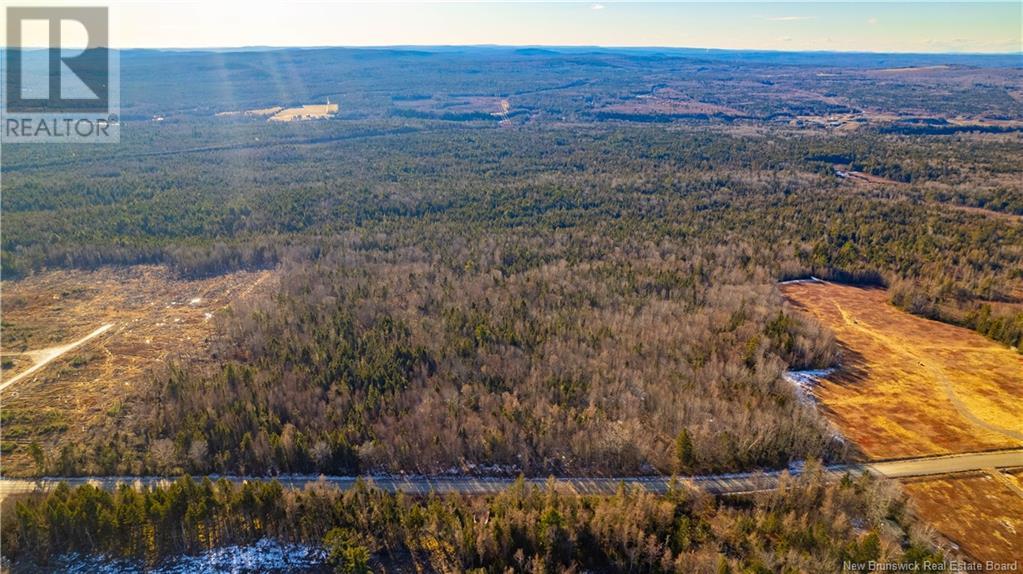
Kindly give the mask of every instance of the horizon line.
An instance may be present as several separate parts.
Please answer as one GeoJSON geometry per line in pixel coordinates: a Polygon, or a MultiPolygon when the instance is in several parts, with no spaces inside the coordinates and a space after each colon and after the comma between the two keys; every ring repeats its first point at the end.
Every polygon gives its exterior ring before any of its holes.
{"type": "MultiPolygon", "coordinates": [[[[910,51],[838,50],[821,49],[789,50],[774,48],[734,48],[656,45],[612,45],[590,44],[485,44],[360,44],[314,45],[263,45],[259,44],[230,46],[183,47],[175,46],[153,47],[118,47],[100,46],[94,49],[107,49],[115,51],[165,51],[188,52],[228,52],[294,50],[361,49],[372,50],[402,49],[457,48],[482,48],[509,49],[536,48],[552,50],[563,49],[634,50],[664,50],[747,53],[803,54],[882,55],[919,56],[1023,56],[1023,48],[1017,51],[995,52],[973,51],[936,51],[932,52],[910,51]]],[[[55,48],[45,46],[13,47],[0,45],[0,51],[13,50],[46,50],[55,48]]]]}

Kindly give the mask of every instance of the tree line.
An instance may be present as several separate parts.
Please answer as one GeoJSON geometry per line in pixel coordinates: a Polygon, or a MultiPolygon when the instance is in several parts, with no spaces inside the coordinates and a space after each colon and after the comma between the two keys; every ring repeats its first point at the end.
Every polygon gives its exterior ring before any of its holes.
{"type": "Polygon", "coordinates": [[[720,500],[680,485],[663,496],[623,486],[612,496],[574,496],[520,482],[495,496],[433,495],[422,497],[386,493],[362,481],[346,492],[323,484],[299,490],[286,489],[276,482],[234,483],[184,477],[167,486],[137,490],[125,485],[110,493],[87,485],[71,488],[63,484],[45,494],[5,502],[3,555],[19,569],[56,564],[69,551],[131,559],[153,566],[165,557],[269,538],[320,546],[336,573],[404,571],[449,572],[562,571],[715,573],[808,571],[827,572],[839,570],[845,562],[888,561],[921,567],[924,561],[941,562],[943,555],[928,530],[915,521],[898,486],[862,474],[827,483],[813,462],[799,478],[784,478],[775,492],[720,500]]]}

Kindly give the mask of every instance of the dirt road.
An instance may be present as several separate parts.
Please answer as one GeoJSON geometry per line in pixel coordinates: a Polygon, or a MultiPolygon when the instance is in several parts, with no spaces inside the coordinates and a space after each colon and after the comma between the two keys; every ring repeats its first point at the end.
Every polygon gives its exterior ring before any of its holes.
{"type": "Polygon", "coordinates": [[[51,347],[44,349],[22,353],[22,354],[30,357],[33,361],[32,366],[22,372],[17,374],[0,384],[0,393],[9,386],[41,370],[51,362],[66,353],[85,344],[95,338],[101,335],[113,327],[113,324],[105,324],[80,339],[69,344],[51,347]]]}

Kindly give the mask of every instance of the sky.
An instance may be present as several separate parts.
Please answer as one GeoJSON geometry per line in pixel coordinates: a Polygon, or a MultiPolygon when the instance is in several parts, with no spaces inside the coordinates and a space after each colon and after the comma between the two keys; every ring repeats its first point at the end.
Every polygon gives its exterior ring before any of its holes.
{"type": "MultiPolygon", "coordinates": [[[[795,3],[769,2],[488,2],[353,2],[226,0],[217,2],[92,0],[84,4],[111,6],[111,44],[118,48],[212,48],[258,46],[350,46],[451,45],[647,46],[739,49],[946,53],[1001,53],[1022,51],[1023,23],[1021,2],[817,2],[795,3]]],[[[61,5],[60,0],[22,1],[18,5],[61,5]]],[[[29,44],[44,45],[39,36],[29,44]]]]}

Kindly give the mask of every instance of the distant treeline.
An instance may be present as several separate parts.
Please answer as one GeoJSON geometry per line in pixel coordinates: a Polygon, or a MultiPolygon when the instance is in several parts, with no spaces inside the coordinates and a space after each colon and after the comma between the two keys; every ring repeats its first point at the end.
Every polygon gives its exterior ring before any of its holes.
{"type": "Polygon", "coordinates": [[[896,123],[880,127],[879,132],[885,134],[920,135],[949,135],[961,133],[987,133],[994,134],[1011,133],[1023,131],[1022,127],[993,125],[963,125],[949,124],[929,125],[896,123]]]}
{"type": "Polygon", "coordinates": [[[997,307],[999,301],[974,301],[967,296],[941,293],[942,289],[949,290],[949,284],[940,285],[906,281],[900,281],[891,289],[890,300],[894,305],[914,314],[975,330],[992,339],[1023,352],[1023,310],[1023,301],[1011,301],[1018,306],[1016,311],[999,311],[997,307]]]}
{"type": "Polygon", "coordinates": [[[321,103],[329,98],[340,103],[343,112],[380,118],[387,115],[392,101],[471,96],[505,97],[544,116],[574,120],[585,118],[596,104],[618,101],[622,95],[647,92],[651,85],[670,87],[691,99],[731,107],[749,116],[765,118],[778,114],[822,116],[866,109],[901,113],[910,101],[915,112],[946,117],[986,115],[990,117],[1021,118],[1018,104],[1005,87],[1019,78],[1018,55],[927,55],[800,53],[684,50],[560,48],[556,51],[487,47],[440,47],[413,50],[377,48],[272,49],[230,52],[135,50],[119,51],[122,77],[121,113],[124,118],[148,120],[157,114],[172,122],[183,118],[215,121],[218,112],[258,109],[278,105],[321,103]],[[916,71],[911,82],[898,72],[881,78],[872,68],[936,66],[916,71]]]}
{"type": "Polygon", "coordinates": [[[438,112],[401,108],[395,108],[391,109],[391,114],[397,117],[402,117],[428,119],[435,119],[449,121],[499,121],[503,117],[487,112],[452,112],[448,111],[438,112]]]}

